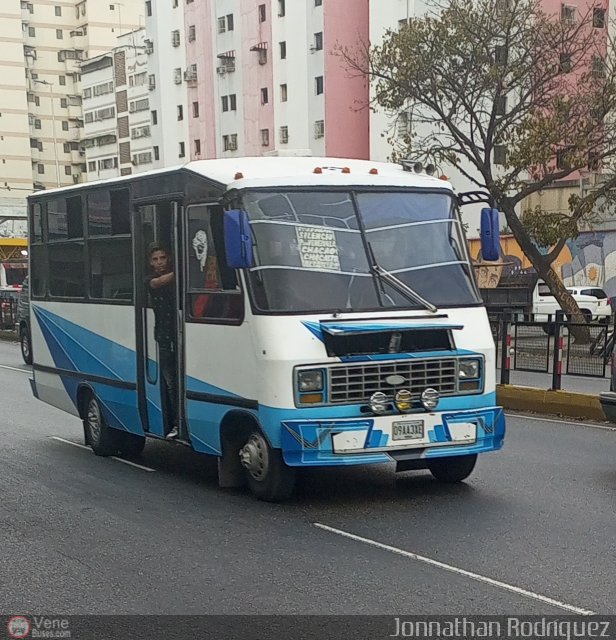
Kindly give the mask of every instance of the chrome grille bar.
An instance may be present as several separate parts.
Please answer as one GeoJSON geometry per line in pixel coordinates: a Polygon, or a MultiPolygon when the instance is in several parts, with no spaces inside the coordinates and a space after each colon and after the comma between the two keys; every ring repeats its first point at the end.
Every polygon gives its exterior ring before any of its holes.
{"type": "Polygon", "coordinates": [[[329,402],[333,404],[366,403],[374,392],[394,393],[395,388],[386,383],[386,378],[395,375],[405,377],[405,382],[397,387],[409,389],[414,398],[419,398],[422,392],[429,387],[436,389],[443,396],[455,395],[457,388],[457,361],[453,359],[428,359],[424,360],[412,360],[392,362],[355,364],[330,367],[328,371],[329,402]]]}

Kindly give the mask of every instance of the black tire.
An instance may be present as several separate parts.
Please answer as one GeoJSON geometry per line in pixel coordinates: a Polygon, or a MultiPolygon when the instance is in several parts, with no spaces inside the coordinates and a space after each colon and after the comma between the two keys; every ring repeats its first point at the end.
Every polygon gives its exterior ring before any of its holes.
{"type": "Polygon", "coordinates": [[[26,364],[31,365],[33,362],[32,346],[30,333],[28,327],[23,327],[20,331],[20,346],[21,350],[22,358],[26,364]]]}
{"type": "Polygon", "coordinates": [[[121,451],[122,437],[122,433],[115,429],[110,428],[106,423],[102,409],[98,401],[94,395],[90,394],[86,400],[83,422],[86,444],[90,446],[95,454],[99,456],[107,456],[116,455],[121,451]]]}
{"type": "Polygon", "coordinates": [[[146,437],[126,432],[120,432],[120,450],[122,454],[128,457],[138,457],[142,452],[146,443],[146,437]]]}
{"type": "Polygon", "coordinates": [[[477,453],[470,455],[440,458],[436,458],[428,462],[428,467],[433,476],[439,481],[447,483],[457,483],[466,479],[472,472],[475,466],[477,459],[477,453]]]}
{"type": "Polygon", "coordinates": [[[590,310],[586,309],[582,309],[581,312],[585,319],[586,323],[591,323],[592,321],[592,313],[590,310]]]}
{"type": "Polygon", "coordinates": [[[261,431],[255,430],[250,435],[240,451],[240,456],[250,489],[254,496],[261,500],[268,502],[279,502],[289,498],[292,494],[295,486],[296,470],[286,465],[284,461],[280,450],[272,448],[261,431]]]}

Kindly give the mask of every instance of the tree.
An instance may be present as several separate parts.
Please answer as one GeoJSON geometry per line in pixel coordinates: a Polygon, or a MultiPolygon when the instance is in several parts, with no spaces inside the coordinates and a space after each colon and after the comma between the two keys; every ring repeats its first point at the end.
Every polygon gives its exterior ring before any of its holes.
{"type": "Polygon", "coordinates": [[[392,114],[404,115],[405,127],[396,154],[454,167],[479,187],[487,190],[506,218],[506,222],[527,257],[572,321],[584,323],[584,316],[551,265],[569,238],[577,236],[582,225],[591,223],[599,207],[610,207],[616,182],[616,121],[610,117],[616,104],[616,72],[612,48],[607,41],[605,14],[594,8],[582,15],[563,5],[562,14],[547,15],[536,0],[444,0],[397,31],[388,31],[381,45],[340,52],[350,70],[368,77],[373,82],[375,103],[392,114]],[[553,213],[536,208],[517,215],[525,199],[562,179],[579,177],[579,171],[600,171],[602,180],[593,192],[570,197],[568,212],[553,213]],[[546,246],[552,248],[546,253],[539,250],[546,246]]]}

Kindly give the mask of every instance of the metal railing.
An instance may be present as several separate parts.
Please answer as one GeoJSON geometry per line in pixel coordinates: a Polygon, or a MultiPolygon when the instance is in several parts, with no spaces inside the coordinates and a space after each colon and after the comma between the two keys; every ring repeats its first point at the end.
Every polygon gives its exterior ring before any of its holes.
{"type": "Polygon", "coordinates": [[[552,389],[562,389],[562,375],[570,375],[594,378],[604,378],[610,373],[609,365],[616,340],[616,327],[613,316],[609,321],[595,321],[581,324],[567,321],[563,313],[558,311],[555,317],[540,321],[528,318],[522,319],[506,313],[490,319],[497,355],[497,367],[500,371],[500,382],[507,385],[510,381],[510,371],[517,371],[552,374],[552,389]]]}

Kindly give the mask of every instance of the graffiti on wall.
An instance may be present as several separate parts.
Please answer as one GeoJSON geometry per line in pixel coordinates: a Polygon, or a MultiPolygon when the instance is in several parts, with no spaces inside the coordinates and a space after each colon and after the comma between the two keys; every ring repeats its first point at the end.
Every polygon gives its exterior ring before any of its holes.
{"type": "MultiPolygon", "coordinates": [[[[569,240],[554,263],[554,267],[566,286],[595,286],[603,288],[610,297],[616,297],[616,230],[597,232],[582,232],[577,239],[569,240]]],[[[513,236],[502,236],[501,241],[502,261],[504,265],[480,266],[476,271],[493,269],[493,273],[499,272],[499,278],[515,269],[522,269],[532,266],[524,254],[513,236]]],[[[480,239],[471,239],[469,242],[471,254],[475,262],[480,261],[480,239]]],[[[493,276],[490,280],[495,281],[493,276]]]]}

